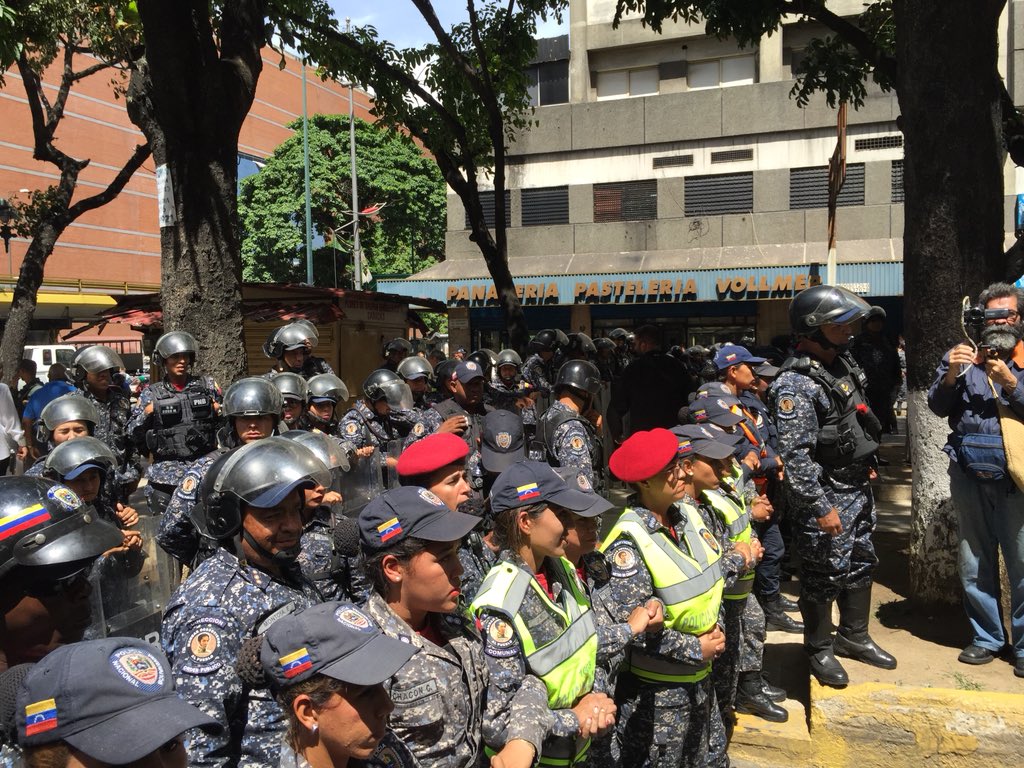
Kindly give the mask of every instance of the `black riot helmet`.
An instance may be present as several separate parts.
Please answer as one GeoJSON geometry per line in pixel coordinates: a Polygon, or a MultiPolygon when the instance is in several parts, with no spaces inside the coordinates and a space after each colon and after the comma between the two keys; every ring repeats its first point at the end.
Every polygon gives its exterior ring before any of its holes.
{"type": "Polygon", "coordinates": [[[347,453],[336,438],[319,431],[292,430],[282,433],[282,437],[303,445],[311,451],[321,460],[331,473],[333,483],[326,487],[331,490],[341,491],[341,476],[350,470],[351,466],[347,453]]]}
{"type": "Polygon", "coordinates": [[[365,398],[370,402],[374,403],[386,399],[391,410],[410,410],[413,405],[413,397],[408,385],[399,375],[387,369],[377,369],[369,375],[362,385],[362,391],[365,398]]]}
{"type": "Polygon", "coordinates": [[[70,489],[49,479],[24,476],[0,477],[0,543],[0,585],[24,587],[36,584],[47,584],[74,574],[86,567],[93,559],[122,543],[123,535],[115,526],[100,519],[93,507],[85,503],[70,489]]]}
{"type": "Polygon", "coordinates": [[[167,357],[177,354],[188,354],[193,365],[197,359],[199,347],[198,343],[192,335],[183,331],[174,331],[163,334],[156,342],[153,353],[157,363],[162,366],[167,357]]]}
{"type": "Polygon", "coordinates": [[[600,390],[602,381],[599,370],[592,362],[584,360],[569,360],[560,367],[554,386],[556,392],[564,388],[571,388],[592,396],[596,395],[600,390]]]}
{"type": "Polygon", "coordinates": [[[308,400],[329,400],[336,404],[350,399],[347,387],[341,379],[335,375],[326,373],[316,375],[310,378],[307,383],[308,389],[308,400]]]}
{"type": "Polygon", "coordinates": [[[281,359],[286,351],[300,349],[307,349],[317,342],[317,338],[314,327],[311,334],[309,321],[302,321],[288,324],[272,331],[262,348],[265,355],[273,359],[281,359]]]}
{"type": "Polygon", "coordinates": [[[629,335],[627,331],[621,327],[617,327],[608,332],[607,337],[617,344],[618,346],[619,342],[626,343],[629,335]]]}
{"type": "Polygon", "coordinates": [[[615,343],[609,338],[602,337],[593,340],[596,349],[600,356],[606,356],[615,352],[615,343]]]}
{"type": "Polygon", "coordinates": [[[93,468],[100,470],[104,476],[117,465],[117,460],[112,450],[96,437],[81,437],[61,443],[48,454],[44,463],[43,476],[61,482],[74,479],[88,469],[93,468]]]}
{"type": "Polygon", "coordinates": [[[464,359],[468,362],[474,362],[480,366],[485,382],[491,382],[493,367],[497,360],[497,355],[492,350],[484,348],[473,352],[464,359]]]}
{"type": "Polygon", "coordinates": [[[789,316],[792,328],[799,335],[812,336],[822,325],[850,323],[863,317],[870,311],[870,306],[864,300],[845,288],[823,284],[808,288],[798,294],[791,303],[789,310],[789,316]]]}
{"type": "Polygon", "coordinates": [[[305,403],[308,396],[308,386],[306,381],[301,375],[288,371],[276,373],[270,380],[280,393],[283,400],[288,399],[296,400],[305,403]]]}
{"type": "Polygon", "coordinates": [[[397,367],[397,372],[401,377],[407,381],[419,378],[425,378],[430,380],[433,374],[433,368],[429,362],[425,358],[417,356],[409,356],[400,362],[397,367]]]}
{"type": "Polygon", "coordinates": [[[74,380],[79,384],[84,382],[88,373],[97,373],[110,370],[117,372],[125,367],[121,357],[112,349],[104,345],[92,345],[78,350],[73,358],[71,367],[74,380]]]}
{"type": "Polygon", "coordinates": [[[224,393],[222,411],[228,419],[240,416],[258,416],[269,415],[279,420],[283,404],[283,399],[281,393],[271,380],[264,377],[246,377],[231,384],[224,393]]]}
{"type": "Polygon", "coordinates": [[[565,349],[569,344],[569,340],[565,333],[558,329],[546,329],[537,333],[529,343],[529,350],[535,352],[546,351],[550,351],[554,352],[560,349],[565,349]]]}
{"type": "Polygon", "coordinates": [[[597,349],[593,341],[588,335],[581,332],[568,334],[569,343],[565,351],[570,358],[585,359],[592,359],[597,354],[597,349]]]}
{"type": "Polygon", "coordinates": [[[514,365],[518,370],[522,365],[522,360],[520,356],[515,350],[509,349],[503,349],[498,353],[495,365],[499,368],[508,365],[514,365]]]}
{"type": "Polygon", "coordinates": [[[75,392],[64,395],[54,399],[43,408],[40,415],[40,419],[35,426],[35,436],[37,441],[42,444],[46,444],[51,440],[53,433],[59,426],[68,422],[77,421],[85,423],[90,435],[94,434],[99,417],[95,407],[92,402],[79,393],[75,392]]]}
{"type": "Polygon", "coordinates": [[[410,355],[413,351],[412,344],[406,339],[400,337],[396,337],[385,344],[382,350],[382,357],[387,358],[391,354],[395,352],[403,353],[403,357],[410,355]]]}
{"type": "Polygon", "coordinates": [[[199,497],[201,501],[192,508],[191,517],[199,532],[213,539],[224,540],[236,536],[242,528],[243,505],[266,509],[275,507],[297,489],[318,486],[331,487],[330,472],[319,458],[305,446],[279,436],[274,436],[248,444],[224,454],[211,465],[202,482],[199,497]]]}

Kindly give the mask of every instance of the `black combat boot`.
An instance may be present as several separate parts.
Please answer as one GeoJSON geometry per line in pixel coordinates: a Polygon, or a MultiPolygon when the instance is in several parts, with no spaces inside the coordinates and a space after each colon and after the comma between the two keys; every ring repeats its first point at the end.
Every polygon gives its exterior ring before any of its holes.
{"type": "Polygon", "coordinates": [[[783,688],[772,685],[764,676],[763,671],[760,674],[761,677],[762,689],[766,696],[772,701],[778,703],[779,703],[787,699],[787,692],[783,688]]]}
{"type": "Polygon", "coordinates": [[[788,712],[770,699],[763,689],[763,683],[759,671],[740,673],[739,682],[737,688],[735,706],[737,712],[754,715],[769,721],[782,723],[788,721],[788,712]]]}
{"type": "Polygon", "coordinates": [[[805,626],[804,637],[804,647],[809,657],[810,669],[820,684],[832,687],[845,687],[849,682],[848,675],[833,653],[833,627],[831,614],[832,604],[811,602],[801,595],[799,603],[805,626]]]}
{"type": "Polygon", "coordinates": [[[804,630],[804,625],[787,614],[778,592],[773,595],[765,596],[762,606],[765,615],[766,631],[780,631],[793,634],[801,634],[804,630]]]}
{"type": "Polygon", "coordinates": [[[837,599],[840,612],[840,625],[835,637],[834,646],[835,653],[840,656],[857,660],[882,669],[891,670],[897,668],[897,659],[882,649],[871,639],[868,630],[871,602],[871,585],[855,590],[844,590],[837,599]]]}
{"type": "Polygon", "coordinates": [[[790,599],[785,595],[781,593],[777,594],[778,601],[783,611],[789,613],[794,613],[799,611],[799,607],[797,603],[790,599]]]}

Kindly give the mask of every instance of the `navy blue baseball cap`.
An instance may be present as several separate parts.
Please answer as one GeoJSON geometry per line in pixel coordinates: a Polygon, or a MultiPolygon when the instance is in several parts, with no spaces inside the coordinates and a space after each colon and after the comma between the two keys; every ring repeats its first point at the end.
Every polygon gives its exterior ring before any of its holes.
{"type": "Polygon", "coordinates": [[[535,461],[521,461],[512,465],[497,477],[490,491],[491,509],[495,514],[508,510],[545,502],[579,513],[583,512],[591,507],[592,501],[586,494],[578,490],[574,490],[546,463],[535,461]]]}
{"type": "Polygon", "coordinates": [[[414,537],[433,542],[452,542],[460,540],[481,522],[481,518],[451,510],[433,491],[417,486],[403,486],[387,491],[370,502],[360,511],[358,519],[360,541],[364,549],[374,551],[388,548],[408,537],[414,537]]]}
{"type": "Polygon", "coordinates": [[[731,366],[747,363],[754,365],[762,364],[766,362],[765,358],[753,356],[745,347],[730,344],[721,347],[715,355],[713,361],[716,369],[723,370],[731,366]]]}
{"type": "Polygon", "coordinates": [[[591,502],[591,506],[585,510],[572,510],[579,516],[589,518],[597,517],[614,508],[613,504],[595,491],[587,476],[577,468],[571,467],[561,467],[553,469],[565,482],[570,489],[579,491],[587,496],[591,502]]]}
{"type": "Polygon", "coordinates": [[[484,418],[480,448],[481,464],[486,472],[496,474],[502,472],[513,464],[526,458],[524,442],[524,430],[521,416],[508,410],[500,409],[487,414],[484,418]]]}
{"type": "Polygon", "coordinates": [[[484,377],[483,371],[480,365],[471,360],[469,361],[459,361],[455,367],[454,375],[461,383],[465,384],[475,379],[484,377]]]}
{"type": "Polygon", "coordinates": [[[670,431],[679,439],[679,448],[677,454],[680,459],[691,457],[695,455],[706,458],[721,460],[733,456],[735,445],[728,437],[724,431],[716,429],[710,425],[686,425],[675,427],[670,431]]]}
{"type": "Polygon", "coordinates": [[[17,697],[16,720],[19,744],[28,747],[63,741],[91,758],[107,764],[120,765],[139,760],[188,730],[197,727],[212,731],[223,730],[219,723],[177,695],[173,687],[173,674],[166,658],[158,648],[138,639],[117,637],[73,643],[59,647],[44,657],[22,680],[17,697]]]}
{"type": "Polygon", "coordinates": [[[690,413],[698,424],[708,422],[724,427],[734,427],[743,421],[743,416],[732,411],[732,407],[741,403],[738,399],[712,395],[694,400],[690,407],[690,413]]]}
{"type": "Polygon", "coordinates": [[[318,673],[354,685],[375,685],[383,682],[399,671],[420,648],[385,635],[368,614],[350,603],[328,601],[280,618],[265,633],[260,649],[260,662],[274,689],[280,689],[304,681],[318,673]]]}

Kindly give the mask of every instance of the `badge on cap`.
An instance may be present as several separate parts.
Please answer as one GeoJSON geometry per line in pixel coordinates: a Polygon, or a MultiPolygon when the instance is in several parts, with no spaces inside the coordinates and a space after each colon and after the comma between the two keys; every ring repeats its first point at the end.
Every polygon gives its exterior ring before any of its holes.
{"type": "Polygon", "coordinates": [[[705,542],[716,554],[720,552],[720,548],[717,541],[709,530],[703,527],[700,531],[701,536],[705,542]]]}
{"type": "Polygon", "coordinates": [[[735,353],[731,353],[726,355],[724,359],[725,359],[726,362],[730,362],[736,359],[737,358],[737,354],[735,353]]]}
{"type": "Polygon", "coordinates": [[[42,503],[32,505],[0,519],[0,540],[3,540],[33,526],[50,520],[51,516],[48,509],[42,503]]]}
{"type": "Polygon", "coordinates": [[[497,446],[503,449],[507,449],[510,447],[512,440],[511,434],[507,432],[498,432],[495,437],[495,441],[497,446]]]}
{"type": "Polygon", "coordinates": [[[283,676],[287,679],[291,679],[312,668],[312,662],[307,650],[304,646],[296,651],[285,656],[279,658],[279,664],[282,670],[283,676]]]}
{"type": "Polygon", "coordinates": [[[47,491],[47,497],[67,511],[74,511],[82,505],[82,501],[76,493],[69,488],[59,486],[55,486],[47,491]]]}
{"type": "Polygon", "coordinates": [[[708,417],[705,409],[701,408],[702,409],[691,409],[691,415],[699,422],[706,420],[708,417]]]}
{"type": "Polygon", "coordinates": [[[579,473],[576,479],[577,484],[581,490],[588,492],[594,490],[585,474],[579,473]]]}
{"type": "Polygon", "coordinates": [[[539,497],[540,495],[538,484],[535,482],[516,487],[518,500],[523,501],[539,497]]]}
{"type": "Polygon", "coordinates": [[[476,371],[478,367],[476,363],[475,363],[471,361],[465,363],[466,369],[470,371],[476,371]]]}
{"type": "Polygon", "coordinates": [[[159,662],[152,654],[137,648],[122,648],[113,652],[109,658],[110,663],[121,678],[134,687],[149,693],[159,692],[164,686],[164,673],[163,668],[159,662]]]}
{"type": "Polygon", "coordinates": [[[382,543],[387,541],[401,534],[403,530],[397,516],[381,524],[377,528],[378,534],[382,543]]]}
{"type": "Polygon", "coordinates": [[[717,399],[716,402],[723,410],[730,411],[732,410],[728,403],[727,403],[722,399],[717,399]]]}
{"type": "Polygon", "coordinates": [[[27,705],[25,709],[26,714],[25,737],[55,729],[58,725],[56,701],[53,698],[27,705]]]}
{"type": "Polygon", "coordinates": [[[684,456],[693,452],[692,443],[687,439],[680,439],[679,444],[678,442],[677,456],[684,456]]]}
{"type": "Polygon", "coordinates": [[[418,493],[421,499],[435,506],[441,507],[446,505],[438,496],[428,489],[420,489],[418,493]]]}
{"type": "Polygon", "coordinates": [[[352,607],[343,607],[336,610],[335,617],[338,622],[358,631],[364,632],[373,630],[373,626],[369,618],[363,613],[352,607]]]}

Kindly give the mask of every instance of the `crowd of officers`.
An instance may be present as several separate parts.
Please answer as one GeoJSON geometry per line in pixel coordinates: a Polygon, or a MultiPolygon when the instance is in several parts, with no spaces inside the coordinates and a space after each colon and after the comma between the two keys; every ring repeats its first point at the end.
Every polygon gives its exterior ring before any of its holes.
{"type": "Polygon", "coordinates": [[[813,672],[825,685],[847,684],[839,655],[890,669],[897,663],[868,636],[874,517],[870,486],[880,427],[865,399],[863,375],[847,352],[853,327],[871,308],[845,289],[818,285],[796,296],[789,311],[797,345],[774,365],[749,344],[661,351],[656,328],[617,329],[601,340],[553,329],[538,332],[524,361],[512,350],[418,356],[404,339],[394,339],[348,411],[349,391],[324,360],[312,355],[317,328],[299,321],[275,330],[263,348],[275,365],[265,376],[239,379],[224,390],[201,372],[201,353],[191,335],[174,330],[158,339],[153,355],[163,373],[133,405],[91,386],[123,366],[114,351],[97,345],[79,351],[73,364],[80,391],[57,397],[42,409],[36,433],[47,452],[23,477],[0,478],[0,585],[5,614],[0,702],[8,761],[30,765],[370,766],[724,766],[735,711],[783,722],[786,693],[761,674],[765,627],[802,634],[813,672]],[[111,593],[148,573],[139,515],[154,521],[159,557],[173,557],[183,577],[163,608],[158,645],[105,633],[90,623],[89,583],[111,593]],[[801,570],[799,605],[779,593],[787,539],[801,570]],[[128,502],[143,475],[148,509],[138,512],[128,502]]]}

